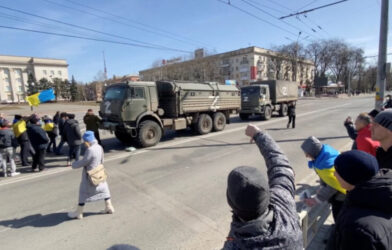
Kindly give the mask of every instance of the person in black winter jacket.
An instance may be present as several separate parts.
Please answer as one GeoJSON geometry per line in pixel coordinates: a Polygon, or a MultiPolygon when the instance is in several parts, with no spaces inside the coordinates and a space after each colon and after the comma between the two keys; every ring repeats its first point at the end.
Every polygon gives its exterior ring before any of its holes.
{"type": "Polygon", "coordinates": [[[386,169],[379,171],[379,167],[376,158],[369,154],[358,150],[353,150],[340,154],[335,161],[335,166],[336,170],[335,174],[340,183],[348,192],[343,206],[336,222],[336,227],[332,237],[333,240],[329,243],[329,249],[346,250],[392,249],[392,170],[386,169]]]}
{"type": "Polygon", "coordinates": [[[57,147],[56,150],[56,155],[61,155],[61,150],[63,146],[66,141],[66,140],[64,132],[64,125],[67,119],[68,119],[67,114],[68,113],[62,112],[58,121],[58,124],[59,134],[61,138],[60,142],[57,147]]]}
{"type": "Polygon", "coordinates": [[[392,169],[392,109],[388,109],[379,113],[375,118],[371,127],[371,133],[372,139],[380,142],[380,146],[376,152],[376,157],[379,164],[380,168],[385,168],[392,169]]]}
{"type": "Polygon", "coordinates": [[[67,143],[69,146],[69,150],[67,166],[71,166],[71,163],[72,159],[79,160],[81,150],[82,138],[81,132],[79,126],[79,124],[77,120],[75,120],[75,115],[73,114],[68,114],[68,118],[65,123],[64,126],[63,130],[63,134],[66,139],[67,143]]]}
{"type": "Polygon", "coordinates": [[[288,129],[290,125],[292,122],[292,128],[295,128],[296,111],[296,106],[295,102],[290,102],[288,108],[288,116],[289,120],[287,126],[288,129]]]}
{"type": "Polygon", "coordinates": [[[45,168],[45,158],[47,146],[49,142],[49,140],[46,133],[42,128],[41,126],[39,117],[35,115],[33,115],[30,120],[30,124],[27,127],[27,133],[35,152],[33,156],[32,171],[37,171],[37,166],[39,167],[39,171],[43,171],[45,168]]]}
{"type": "Polygon", "coordinates": [[[265,174],[260,169],[252,167],[238,167],[231,171],[228,177],[227,198],[228,203],[232,209],[232,220],[230,232],[224,245],[224,250],[245,249],[278,249],[303,250],[303,244],[302,233],[296,208],[296,204],[294,198],[295,194],[294,173],[287,158],[273,139],[267,133],[260,131],[255,125],[248,125],[246,131],[246,135],[252,138],[256,143],[265,161],[267,168],[268,182],[265,178],[265,174]]]}

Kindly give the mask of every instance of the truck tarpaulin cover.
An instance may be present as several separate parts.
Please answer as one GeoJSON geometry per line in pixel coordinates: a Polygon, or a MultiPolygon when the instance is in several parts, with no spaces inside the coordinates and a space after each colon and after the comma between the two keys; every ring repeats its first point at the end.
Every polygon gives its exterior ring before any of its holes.
{"type": "Polygon", "coordinates": [[[295,82],[280,80],[270,80],[266,81],[261,81],[253,83],[251,84],[261,84],[268,85],[270,89],[270,98],[272,102],[272,103],[276,103],[280,102],[285,101],[297,100],[298,96],[298,84],[295,82]]]}

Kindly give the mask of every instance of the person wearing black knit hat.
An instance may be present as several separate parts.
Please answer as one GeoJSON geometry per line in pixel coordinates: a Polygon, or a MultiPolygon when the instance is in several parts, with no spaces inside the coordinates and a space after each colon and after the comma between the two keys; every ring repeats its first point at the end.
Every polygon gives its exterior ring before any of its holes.
{"type": "Polygon", "coordinates": [[[230,232],[224,245],[223,249],[227,250],[236,249],[278,249],[303,250],[303,245],[302,234],[296,210],[296,204],[294,198],[295,194],[294,173],[287,158],[273,139],[254,125],[248,125],[246,131],[246,135],[252,138],[256,143],[265,160],[267,168],[268,181],[266,180],[264,172],[257,168],[245,166],[238,167],[232,170],[228,177],[228,183],[226,195],[228,203],[232,210],[233,215],[230,232]]]}
{"type": "Polygon", "coordinates": [[[337,219],[335,230],[332,234],[327,249],[337,249],[341,250],[350,249],[362,250],[373,249],[392,249],[392,223],[390,218],[392,217],[392,170],[388,169],[380,169],[376,158],[369,154],[362,151],[353,150],[340,154],[335,161],[335,174],[342,187],[346,188],[347,192],[345,201],[337,219]]]}
{"type": "Polygon", "coordinates": [[[375,118],[372,124],[371,129],[371,133],[372,139],[380,142],[380,146],[376,152],[376,157],[379,164],[380,168],[387,168],[392,169],[392,109],[388,109],[379,113],[375,118]]]}

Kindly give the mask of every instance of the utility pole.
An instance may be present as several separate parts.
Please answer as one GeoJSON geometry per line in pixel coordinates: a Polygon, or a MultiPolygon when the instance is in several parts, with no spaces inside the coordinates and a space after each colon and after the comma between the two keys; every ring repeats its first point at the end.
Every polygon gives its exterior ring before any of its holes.
{"type": "Polygon", "coordinates": [[[382,0],[381,9],[380,35],[379,44],[378,64],[377,73],[376,91],[375,106],[376,110],[381,110],[384,99],[385,94],[386,74],[387,48],[388,26],[388,18],[389,0],[382,0]]]}

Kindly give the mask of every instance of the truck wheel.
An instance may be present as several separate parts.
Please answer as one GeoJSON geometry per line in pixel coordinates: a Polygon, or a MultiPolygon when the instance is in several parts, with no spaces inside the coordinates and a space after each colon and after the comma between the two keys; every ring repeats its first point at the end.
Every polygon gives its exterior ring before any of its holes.
{"type": "Polygon", "coordinates": [[[125,144],[130,144],[134,142],[134,139],[131,137],[132,136],[124,131],[116,130],[115,133],[116,138],[121,142],[125,144]]]}
{"type": "Polygon", "coordinates": [[[214,131],[220,131],[224,130],[226,123],[226,119],[225,115],[221,112],[218,112],[214,114],[213,119],[213,127],[214,131]]]}
{"type": "Polygon", "coordinates": [[[288,108],[287,104],[281,104],[279,112],[279,115],[282,117],[287,116],[288,112],[288,108]]]}
{"type": "Polygon", "coordinates": [[[244,120],[245,121],[249,119],[249,114],[240,113],[240,115],[239,115],[241,120],[244,120]]]}
{"type": "Polygon", "coordinates": [[[201,114],[199,117],[199,118],[196,125],[196,129],[197,133],[201,135],[206,134],[207,134],[210,132],[211,132],[213,126],[212,119],[208,114],[201,114]]]}
{"type": "Polygon", "coordinates": [[[148,147],[156,145],[160,140],[162,136],[162,130],[160,126],[154,121],[146,120],[141,123],[139,127],[137,139],[138,139],[138,144],[142,147],[148,147]]]}
{"type": "Polygon", "coordinates": [[[268,120],[270,119],[272,115],[272,111],[270,106],[265,106],[264,110],[264,114],[262,115],[262,119],[264,120],[268,120]]]}

